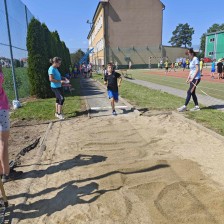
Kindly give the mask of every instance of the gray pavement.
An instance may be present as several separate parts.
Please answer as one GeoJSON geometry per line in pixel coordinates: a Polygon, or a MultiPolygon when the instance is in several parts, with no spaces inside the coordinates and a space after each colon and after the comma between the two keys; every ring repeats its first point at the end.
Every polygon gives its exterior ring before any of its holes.
{"type": "MultiPolygon", "coordinates": [[[[185,99],[187,94],[187,88],[186,86],[186,91],[177,89],[170,87],[157,84],[146,81],[134,79],[124,79],[132,83],[138,84],[151,89],[158,90],[177,96],[178,96],[185,99]]],[[[197,90],[197,94],[199,103],[207,107],[216,108],[214,109],[224,110],[224,100],[219,99],[212,97],[200,94],[200,83],[197,90]]],[[[184,104],[184,101],[183,102],[184,104]]]]}
{"type": "MultiPolygon", "coordinates": [[[[111,106],[110,101],[107,96],[107,92],[106,88],[104,88],[96,81],[92,79],[81,79],[81,86],[82,96],[85,98],[88,109],[91,117],[114,116],[112,115],[112,111],[111,106]]],[[[119,102],[115,104],[115,108],[117,113],[117,115],[125,115],[131,112],[133,112],[133,110],[132,106],[125,102],[120,98],[119,102]]]]}

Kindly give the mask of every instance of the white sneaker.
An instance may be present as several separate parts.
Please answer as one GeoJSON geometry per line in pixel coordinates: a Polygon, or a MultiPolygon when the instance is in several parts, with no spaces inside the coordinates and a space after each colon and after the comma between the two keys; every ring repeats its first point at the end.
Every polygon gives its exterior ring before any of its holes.
{"type": "Polygon", "coordinates": [[[176,109],[180,112],[182,112],[186,111],[187,107],[184,105],[181,107],[176,109]]]}
{"type": "Polygon", "coordinates": [[[58,114],[58,118],[61,120],[64,120],[65,119],[63,115],[64,114],[58,114]]]}
{"type": "Polygon", "coordinates": [[[56,113],[55,112],[55,117],[57,117],[58,119],[58,114],[56,113]]]}
{"type": "Polygon", "coordinates": [[[193,107],[195,108],[190,109],[190,111],[199,111],[200,109],[200,107],[198,106],[193,107]]]}

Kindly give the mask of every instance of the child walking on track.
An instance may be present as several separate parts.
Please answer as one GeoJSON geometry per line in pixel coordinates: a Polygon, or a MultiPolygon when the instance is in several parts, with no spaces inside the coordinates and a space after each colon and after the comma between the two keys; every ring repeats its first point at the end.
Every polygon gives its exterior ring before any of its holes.
{"type": "Polygon", "coordinates": [[[189,68],[190,66],[190,72],[188,78],[186,82],[191,84],[187,93],[187,97],[184,105],[176,110],[180,111],[178,112],[182,112],[186,110],[191,97],[191,95],[195,104],[195,107],[190,110],[192,111],[196,111],[200,110],[196,94],[196,87],[200,82],[201,76],[200,72],[199,61],[197,57],[196,58],[196,54],[192,48],[188,49],[188,54],[190,59],[190,63],[189,68]]]}
{"type": "Polygon", "coordinates": [[[113,69],[113,65],[112,63],[108,63],[107,67],[107,71],[104,77],[104,84],[107,85],[108,95],[109,99],[111,99],[112,114],[115,115],[117,115],[115,109],[115,102],[118,102],[118,98],[119,94],[118,91],[118,87],[120,87],[122,79],[120,74],[114,71],[113,69]]]}

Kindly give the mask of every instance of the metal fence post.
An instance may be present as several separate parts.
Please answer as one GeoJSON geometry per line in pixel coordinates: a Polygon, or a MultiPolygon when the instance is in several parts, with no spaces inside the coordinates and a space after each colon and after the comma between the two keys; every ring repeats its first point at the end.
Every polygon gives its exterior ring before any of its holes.
{"type": "Polygon", "coordinates": [[[28,32],[28,24],[29,26],[28,19],[27,10],[27,6],[25,4],[25,14],[26,18],[27,30],[28,32]]]}
{"type": "Polygon", "coordinates": [[[16,83],[15,71],[14,62],[12,48],[11,38],[10,29],[9,22],[8,13],[7,4],[6,0],[4,0],[5,7],[6,19],[7,24],[8,36],[9,41],[10,53],[11,59],[12,73],[13,79],[14,89],[16,100],[17,101],[19,101],[18,93],[16,83]]]}

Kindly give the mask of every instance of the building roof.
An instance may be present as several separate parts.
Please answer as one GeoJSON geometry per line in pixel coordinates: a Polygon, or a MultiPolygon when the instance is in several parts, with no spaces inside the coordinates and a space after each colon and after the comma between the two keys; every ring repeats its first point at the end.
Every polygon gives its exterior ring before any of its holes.
{"type": "Polygon", "coordinates": [[[217,34],[220,33],[224,33],[224,30],[220,30],[222,31],[210,32],[212,33],[206,33],[206,36],[211,35],[217,34]]]}

